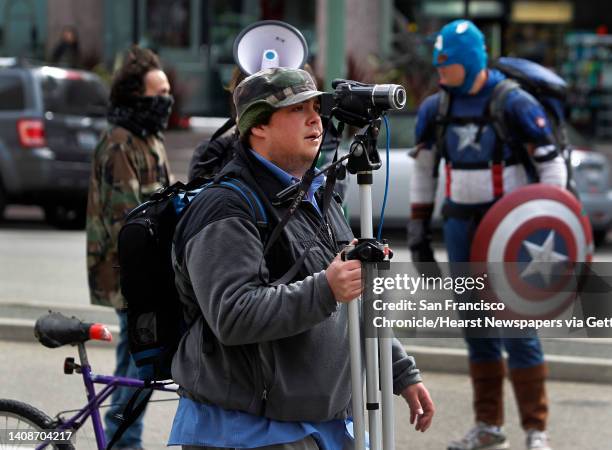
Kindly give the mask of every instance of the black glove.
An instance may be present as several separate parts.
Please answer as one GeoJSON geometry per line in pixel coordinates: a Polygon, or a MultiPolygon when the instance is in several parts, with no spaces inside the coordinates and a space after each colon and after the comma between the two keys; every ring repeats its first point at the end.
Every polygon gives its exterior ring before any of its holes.
{"type": "Polygon", "coordinates": [[[441,271],[435,259],[433,250],[431,246],[431,233],[429,224],[429,220],[419,219],[411,219],[408,224],[408,245],[411,251],[411,257],[416,269],[421,273],[427,276],[436,277],[441,276],[441,271]]]}

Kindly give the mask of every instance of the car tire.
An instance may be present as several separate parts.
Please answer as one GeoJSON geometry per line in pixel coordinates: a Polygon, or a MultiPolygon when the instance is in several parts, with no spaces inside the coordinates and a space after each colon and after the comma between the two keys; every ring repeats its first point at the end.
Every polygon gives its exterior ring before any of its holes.
{"type": "Polygon", "coordinates": [[[599,247],[606,243],[606,237],[608,230],[606,229],[596,229],[598,230],[593,230],[593,241],[596,247],[599,247]]]}
{"type": "Polygon", "coordinates": [[[45,219],[47,223],[59,229],[74,230],[82,229],[85,227],[86,215],[86,211],[85,207],[80,206],[57,204],[52,205],[47,205],[43,207],[45,215],[45,219]]]}

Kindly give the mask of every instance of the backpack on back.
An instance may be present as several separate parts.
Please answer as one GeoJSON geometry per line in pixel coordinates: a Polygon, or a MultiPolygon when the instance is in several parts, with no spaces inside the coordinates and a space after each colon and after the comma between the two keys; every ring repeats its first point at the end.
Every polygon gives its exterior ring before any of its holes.
{"type": "MultiPolygon", "coordinates": [[[[554,141],[559,154],[564,158],[568,172],[568,188],[574,192],[572,185],[570,154],[571,149],[567,137],[564,114],[565,104],[568,88],[567,83],[555,73],[549,69],[534,62],[522,58],[502,57],[490,65],[508,77],[496,86],[486,109],[486,116],[480,123],[488,122],[494,128],[498,141],[502,143],[507,142],[510,132],[507,128],[504,116],[504,107],[508,94],[516,89],[520,88],[529,93],[542,105],[552,129],[554,141]]],[[[436,142],[443,158],[447,125],[453,121],[449,116],[451,99],[446,91],[441,91],[436,122],[436,142]]],[[[521,159],[529,174],[534,176],[535,172],[530,159],[521,159]]]]}
{"type": "MultiPolygon", "coordinates": [[[[568,87],[566,82],[554,72],[534,62],[525,59],[508,57],[501,57],[492,65],[512,80],[516,81],[522,89],[528,92],[536,98],[543,107],[552,128],[554,138],[559,152],[567,161],[569,157],[569,146],[565,124],[565,117],[564,113],[568,87]]],[[[505,97],[512,89],[500,91],[498,100],[491,104],[490,112],[496,123],[501,122],[505,97]]]]}
{"type": "Polygon", "coordinates": [[[175,227],[197,194],[213,186],[235,190],[248,203],[258,228],[265,228],[267,224],[267,215],[257,196],[247,185],[233,178],[224,178],[219,180],[196,179],[186,185],[180,182],[152,195],[151,199],[137,207],[129,213],[119,235],[118,243],[121,291],[127,303],[128,325],[128,343],[130,352],[138,369],[138,377],[146,381],[171,379],[171,361],[180,340],[189,324],[184,323],[181,303],[175,286],[171,252],[175,227]]]}

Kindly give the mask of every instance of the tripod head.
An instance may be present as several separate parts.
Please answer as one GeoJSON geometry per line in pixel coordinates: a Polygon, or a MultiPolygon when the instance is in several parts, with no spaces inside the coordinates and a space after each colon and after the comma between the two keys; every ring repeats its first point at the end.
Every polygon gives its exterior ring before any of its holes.
{"type": "Polygon", "coordinates": [[[382,164],[377,147],[377,140],[380,128],[381,118],[376,118],[366,126],[359,130],[355,136],[350,148],[350,154],[347,165],[347,170],[353,174],[358,174],[358,184],[372,184],[371,173],[369,182],[361,176],[363,172],[369,172],[379,169],[382,164]]]}

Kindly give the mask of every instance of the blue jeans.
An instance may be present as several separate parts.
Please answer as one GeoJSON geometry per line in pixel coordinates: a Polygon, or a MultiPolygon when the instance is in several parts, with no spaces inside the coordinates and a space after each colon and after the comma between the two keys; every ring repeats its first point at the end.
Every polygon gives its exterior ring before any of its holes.
{"type": "MultiPolygon", "coordinates": [[[[128,349],[127,320],[127,313],[122,311],[117,311],[119,322],[120,330],[116,352],[116,367],[114,375],[124,377],[137,378],[137,370],[128,349]]],[[[111,406],[106,413],[104,418],[105,424],[105,430],[107,442],[110,441],[121,422],[116,416],[122,414],[125,406],[135,392],[134,388],[119,387],[115,390],[111,397],[111,406]]],[[[129,448],[142,448],[142,437],[144,411],[139,418],[125,431],[120,439],[113,447],[114,449],[129,448]]]]}
{"type": "MultiPolygon", "coordinates": [[[[502,359],[502,348],[508,352],[508,367],[512,369],[533,367],[544,363],[544,358],[538,335],[533,337],[517,338],[465,338],[468,347],[470,362],[488,362],[502,359]]],[[[470,260],[470,249],[473,237],[478,224],[474,219],[462,219],[450,217],[444,221],[444,238],[450,262],[466,262],[470,260]]]]}

